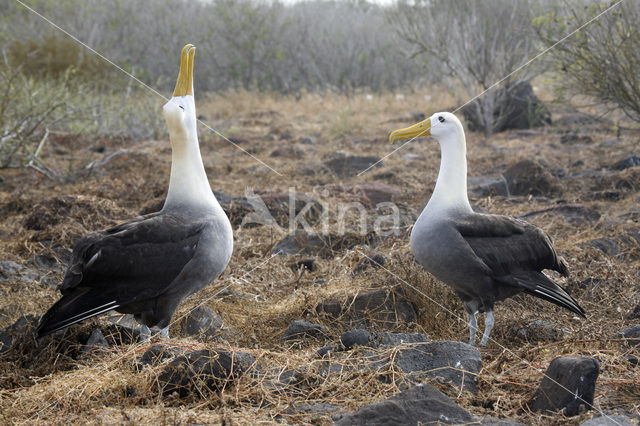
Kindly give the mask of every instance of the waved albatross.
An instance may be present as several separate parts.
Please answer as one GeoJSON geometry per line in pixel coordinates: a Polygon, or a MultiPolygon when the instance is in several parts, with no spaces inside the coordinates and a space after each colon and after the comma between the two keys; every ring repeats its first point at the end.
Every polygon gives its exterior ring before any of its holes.
{"type": "Polygon", "coordinates": [[[413,227],[410,238],[411,249],[418,263],[437,278],[454,289],[469,315],[470,345],[474,344],[477,330],[476,313],[486,312],[485,329],[480,344],[485,347],[494,323],[493,309],[494,303],[524,292],[556,304],[585,318],[585,312],[572,297],[543,273],[544,269],[554,270],[567,277],[567,264],[557,254],[548,235],[536,226],[521,220],[505,216],[475,213],[471,208],[467,195],[466,143],[463,127],[455,115],[442,111],[410,127],[392,132],[389,139],[392,143],[399,140],[431,135],[438,140],[441,147],[441,163],[438,178],[431,198],[413,227]]]}
{"type": "Polygon", "coordinates": [[[174,312],[183,299],[206,286],[221,274],[226,267],[232,254],[233,240],[231,224],[211,190],[202,161],[197,135],[195,107],[193,92],[193,69],[195,46],[188,44],[182,50],[179,75],[173,96],[163,107],[163,113],[169,130],[172,153],[171,173],[168,193],[162,210],[107,229],[89,234],[78,241],[73,250],[72,261],[59,288],[63,296],[43,316],[37,329],[38,337],[44,336],[84,320],[111,310],[133,315],[148,336],[149,331],[146,327],[160,329],[163,336],[168,338],[168,328],[174,312]]]}

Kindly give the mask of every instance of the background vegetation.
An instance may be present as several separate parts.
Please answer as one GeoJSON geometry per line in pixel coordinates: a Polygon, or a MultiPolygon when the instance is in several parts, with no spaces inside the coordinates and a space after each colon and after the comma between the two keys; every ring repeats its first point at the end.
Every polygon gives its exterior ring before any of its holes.
{"type": "MultiPolygon", "coordinates": [[[[216,0],[211,2],[163,0],[32,0],[28,5],[150,86],[168,94],[175,78],[176,54],[187,40],[198,46],[196,90],[201,93],[240,90],[270,92],[300,97],[307,92],[338,92],[351,96],[355,92],[412,91],[427,87],[451,92],[455,104],[439,106],[444,109],[461,105],[478,94],[488,91],[469,107],[474,109],[474,126],[489,138],[510,113],[508,100],[518,81],[527,81],[544,72],[555,78],[557,93],[562,97],[584,95],[609,109],[621,109],[630,119],[640,119],[640,57],[639,2],[626,1],[551,51],[544,59],[527,64],[537,53],[556,42],[616,2],[567,1],[559,5],[549,0],[488,0],[480,2],[465,0],[402,0],[385,6],[359,0],[346,1],[314,0],[289,3],[258,0],[216,0]],[[509,74],[526,64],[520,72],[509,74]]],[[[1,77],[0,88],[5,94],[0,125],[0,168],[31,162],[45,131],[108,133],[136,137],[157,135],[163,128],[151,116],[142,127],[130,117],[148,109],[144,101],[156,98],[152,92],[144,91],[126,75],[79,44],[16,1],[0,0],[1,77]]]]}
{"type": "MultiPolygon", "coordinates": [[[[405,348],[338,350],[321,359],[317,349],[338,343],[340,334],[359,325],[318,314],[317,305],[329,301],[351,306],[357,293],[391,288],[403,281],[420,290],[406,294],[415,308],[416,322],[372,321],[371,330],[427,334],[431,340],[468,340],[464,309],[453,291],[423,270],[410,255],[409,232],[436,181],[440,159],[434,141],[411,143],[394,155],[385,135],[436,111],[458,107],[613,4],[582,1],[441,0],[401,2],[383,7],[362,1],[308,1],[304,2],[148,0],[0,0],[0,291],[0,338],[11,332],[13,349],[0,357],[0,424],[165,424],[254,424],[259,423],[332,424],[331,409],[348,412],[398,393],[406,384],[406,374],[394,367],[370,369],[372,356],[393,359],[405,348]],[[237,226],[234,230],[234,254],[223,276],[181,305],[172,325],[170,342],[116,343],[102,351],[84,345],[93,329],[108,326],[106,317],[70,328],[65,336],[37,346],[26,329],[55,302],[74,242],[83,235],[161,208],[167,190],[171,151],[160,110],[163,100],[17,3],[23,1],[167,97],[175,85],[179,51],[185,42],[196,43],[196,96],[199,118],[241,146],[245,153],[201,126],[200,143],[206,174],[236,225],[247,211],[245,196],[248,189],[275,201],[283,219],[288,213],[287,195],[290,187],[321,204],[330,214],[328,258],[316,256],[313,270],[298,269],[308,255],[270,257],[273,247],[286,236],[270,226],[237,226]],[[169,359],[141,368],[141,357],[157,343],[168,352],[223,347],[253,355],[261,363],[223,392],[179,398],[158,393],[158,379],[169,359]],[[371,223],[386,214],[375,207],[376,197],[389,197],[401,211],[402,234],[383,238],[373,247],[351,237],[361,229],[359,210],[351,209],[342,228],[336,217],[351,202],[363,203],[371,223]],[[221,316],[224,327],[216,336],[188,336],[179,322],[202,304],[221,316]],[[339,151],[384,159],[381,165],[360,176],[343,176],[327,166],[339,151]],[[291,343],[280,341],[285,328],[300,318],[329,327],[324,337],[291,343]],[[359,269],[371,249],[387,258],[385,269],[359,269]],[[255,161],[257,157],[282,175],[255,161]]],[[[620,338],[620,332],[640,323],[640,176],[637,123],[608,111],[618,108],[633,117],[638,84],[638,0],[626,0],[602,18],[505,81],[474,104],[487,127],[472,129],[466,117],[470,199],[477,210],[525,218],[546,231],[571,267],[569,279],[558,279],[589,313],[587,321],[532,297],[514,298],[496,305],[495,341],[482,354],[483,363],[476,396],[436,379],[429,381],[477,417],[500,417],[525,424],[575,425],[597,414],[590,410],[576,417],[532,412],[527,407],[548,365],[557,356],[593,357],[601,363],[594,402],[596,409],[640,417],[639,348],[620,338]],[[553,117],[553,123],[531,130],[496,131],[504,95],[517,80],[529,80],[553,117]],[[534,190],[505,196],[498,195],[508,171],[522,171],[534,190]],[[589,107],[576,111],[577,100],[589,107]],[[540,196],[541,187],[554,189],[540,196]]]]}

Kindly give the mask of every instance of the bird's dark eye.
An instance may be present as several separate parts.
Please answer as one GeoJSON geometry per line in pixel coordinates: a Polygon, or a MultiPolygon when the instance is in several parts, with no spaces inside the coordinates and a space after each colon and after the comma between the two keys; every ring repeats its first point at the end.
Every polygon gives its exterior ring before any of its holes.
{"type": "Polygon", "coordinates": [[[443,116],[438,116],[439,123],[440,122],[442,123],[445,122],[445,120],[443,116]]]}
{"type": "Polygon", "coordinates": [[[184,111],[186,109],[181,105],[178,106],[184,111]]]}

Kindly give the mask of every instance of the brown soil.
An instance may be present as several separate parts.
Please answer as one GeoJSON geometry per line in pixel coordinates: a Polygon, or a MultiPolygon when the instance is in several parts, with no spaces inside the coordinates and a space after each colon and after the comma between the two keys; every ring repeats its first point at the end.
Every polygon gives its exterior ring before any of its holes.
{"type": "MultiPolygon", "coordinates": [[[[392,326],[397,331],[426,333],[431,339],[468,340],[463,306],[452,292],[413,263],[408,243],[408,230],[380,242],[374,249],[388,259],[383,269],[371,269],[354,276],[351,271],[364,258],[365,246],[334,247],[333,255],[316,258],[317,270],[301,275],[289,266],[295,257],[270,255],[272,247],[285,236],[267,226],[236,228],[234,255],[225,273],[210,286],[183,302],[174,319],[175,324],[192,308],[203,303],[218,312],[235,337],[222,343],[268,361],[273,368],[302,370],[306,393],[280,394],[266,384],[258,388],[248,377],[212,396],[182,400],[159,396],[154,387],[159,368],[134,369],[134,358],[146,350],[152,343],[119,346],[87,358],[63,342],[44,348],[25,344],[19,357],[0,358],[0,418],[3,423],[217,423],[248,424],[280,422],[330,424],[330,415],[286,411],[294,404],[326,402],[351,411],[399,392],[401,373],[393,372],[391,381],[378,381],[373,373],[348,370],[327,380],[314,369],[318,360],[315,350],[350,328],[316,314],[316,305],[322,300],[347,300],[359,291],[410,282],[407,294],[419,308],[417,322],[392,326]],[[280,343],[282,332],[297,318],[325,324],[333,331],[330,339],[294,345],[280,343]],[[444,312],[431,298],[451,310],[444,312]],[[225,288],[225,298],[214,296],[225,288]]],[[[592,356],[601,362],[594,405],[600,410],[624,409],[640,413],[640,383],[638,370],[624,356],[640,356],[640,351],[612,337],[623,329],[639,323],[627,317],[640,302],[640,191],[639,167],[618,171],[607,169],[612,163],[638,153],[639,132],[630,130],[616,131],[599,122],[577,128],[552,126],[531,132],[503,132],[486,141],[479,133],[467,133],[469,176],[498,175],[522,159],[534,159],[554,175],[561,188],[556,198],[527,196],[471,198],[474,205],[490,213],[518,215],[545,210],[527,218],[550,234],[571,270],[569,279],[557,278],[588,312],[586,320],[532,297],[519,297],[497,305],[493,342],[484,350],[478,395],[462,394],[442,383],[433,383],[475,415],[507,418],[525,423],[574,424],[593,415],[593,411],[572,419],[529,412],[527,405],[552,358],[564,355],[592,356]],[[534,319],[541,319],[567,331],[558,341],[525,341],[514,336],[514,327],[524,327],[534,319]],[[598,214],[575,217],[553,209],[574,203],[598,214]],[[600,238],[618,242],[618,253],[605,253],[589,241],[600,238]],[[590,136],[590,143],[563,144],[560,138],[569,131],[590,136]]],[[[424,94],[351,97],[306,95],[301,100],[241,93],[213,96],[199,102],[199,112],[210,126],[228,129],[226,136],[281,175],[202,127],[201,146],[206,169],[213,189],[238,197],[249,187],[257,193],[284,194],[292,187],[329,205],[331,232],[336,232],[337,204],[345,202],[345,191],[328,191],[332,184],[349,185],[373,181],[401,187],[404,192],[393,199],[416,213],[425,205],[435,183],[440,156],[435,140],[417,140],[384,160],[384,165],[359,177],[341,178],[316,165],[337,150],[382,157],[395,149],[385,141],[390,131],[413,123],[424,107],[424,94]]],[[[167,190],[171,151],[168,140],[110,140],[68,136],[48,141],[41,160],[61,175],[57,182],[28,169],[2,171],[4,182],[0,183],[0,259],[28,265],[37,256],[48,256],[63,262],[76,238],[159,207],[167,190]]],[[[22,315],[40,315],[59,297],[57,291],[43,282],[26,283],[10,279],[0,282],[0,328],[12,324],[22,315]]],[[[189,349],[220,346],[220,341],[203,342],[181,337],[177,326],[171,328],[172,344],[189,349]]],[[[98,320],[74,327],[73,335],[89,334],[98,320]]],[[[348,362],[362,362],[367,355],[356,350],[348,362]]],[[[452,106],[452,100],[443,96],[431,105],[452,106]]],[[[59,280],[65,271],[60,268],[48,274],[59,280]]],[[[349,224],[356,228],[357,216],[349,224]]]]}

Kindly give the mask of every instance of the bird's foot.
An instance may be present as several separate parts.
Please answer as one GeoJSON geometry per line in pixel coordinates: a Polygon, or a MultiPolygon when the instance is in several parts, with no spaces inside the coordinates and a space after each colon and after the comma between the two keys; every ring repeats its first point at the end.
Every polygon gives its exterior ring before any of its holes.
{"type": "Polygon", "coordinates": [[[145,342],[149,342],[151,338],[151,330],[146,325],[142,324],[139,331],[140,333],[140,341],[145,342]]]}
{"type": "Polygon", "coordinates": [[[168,340],[169,339],[170,339],[168,331],[169,330],[169,326],[166,327],[161,329],[159,334],[160,334],[161,337],[168,340]]]}

